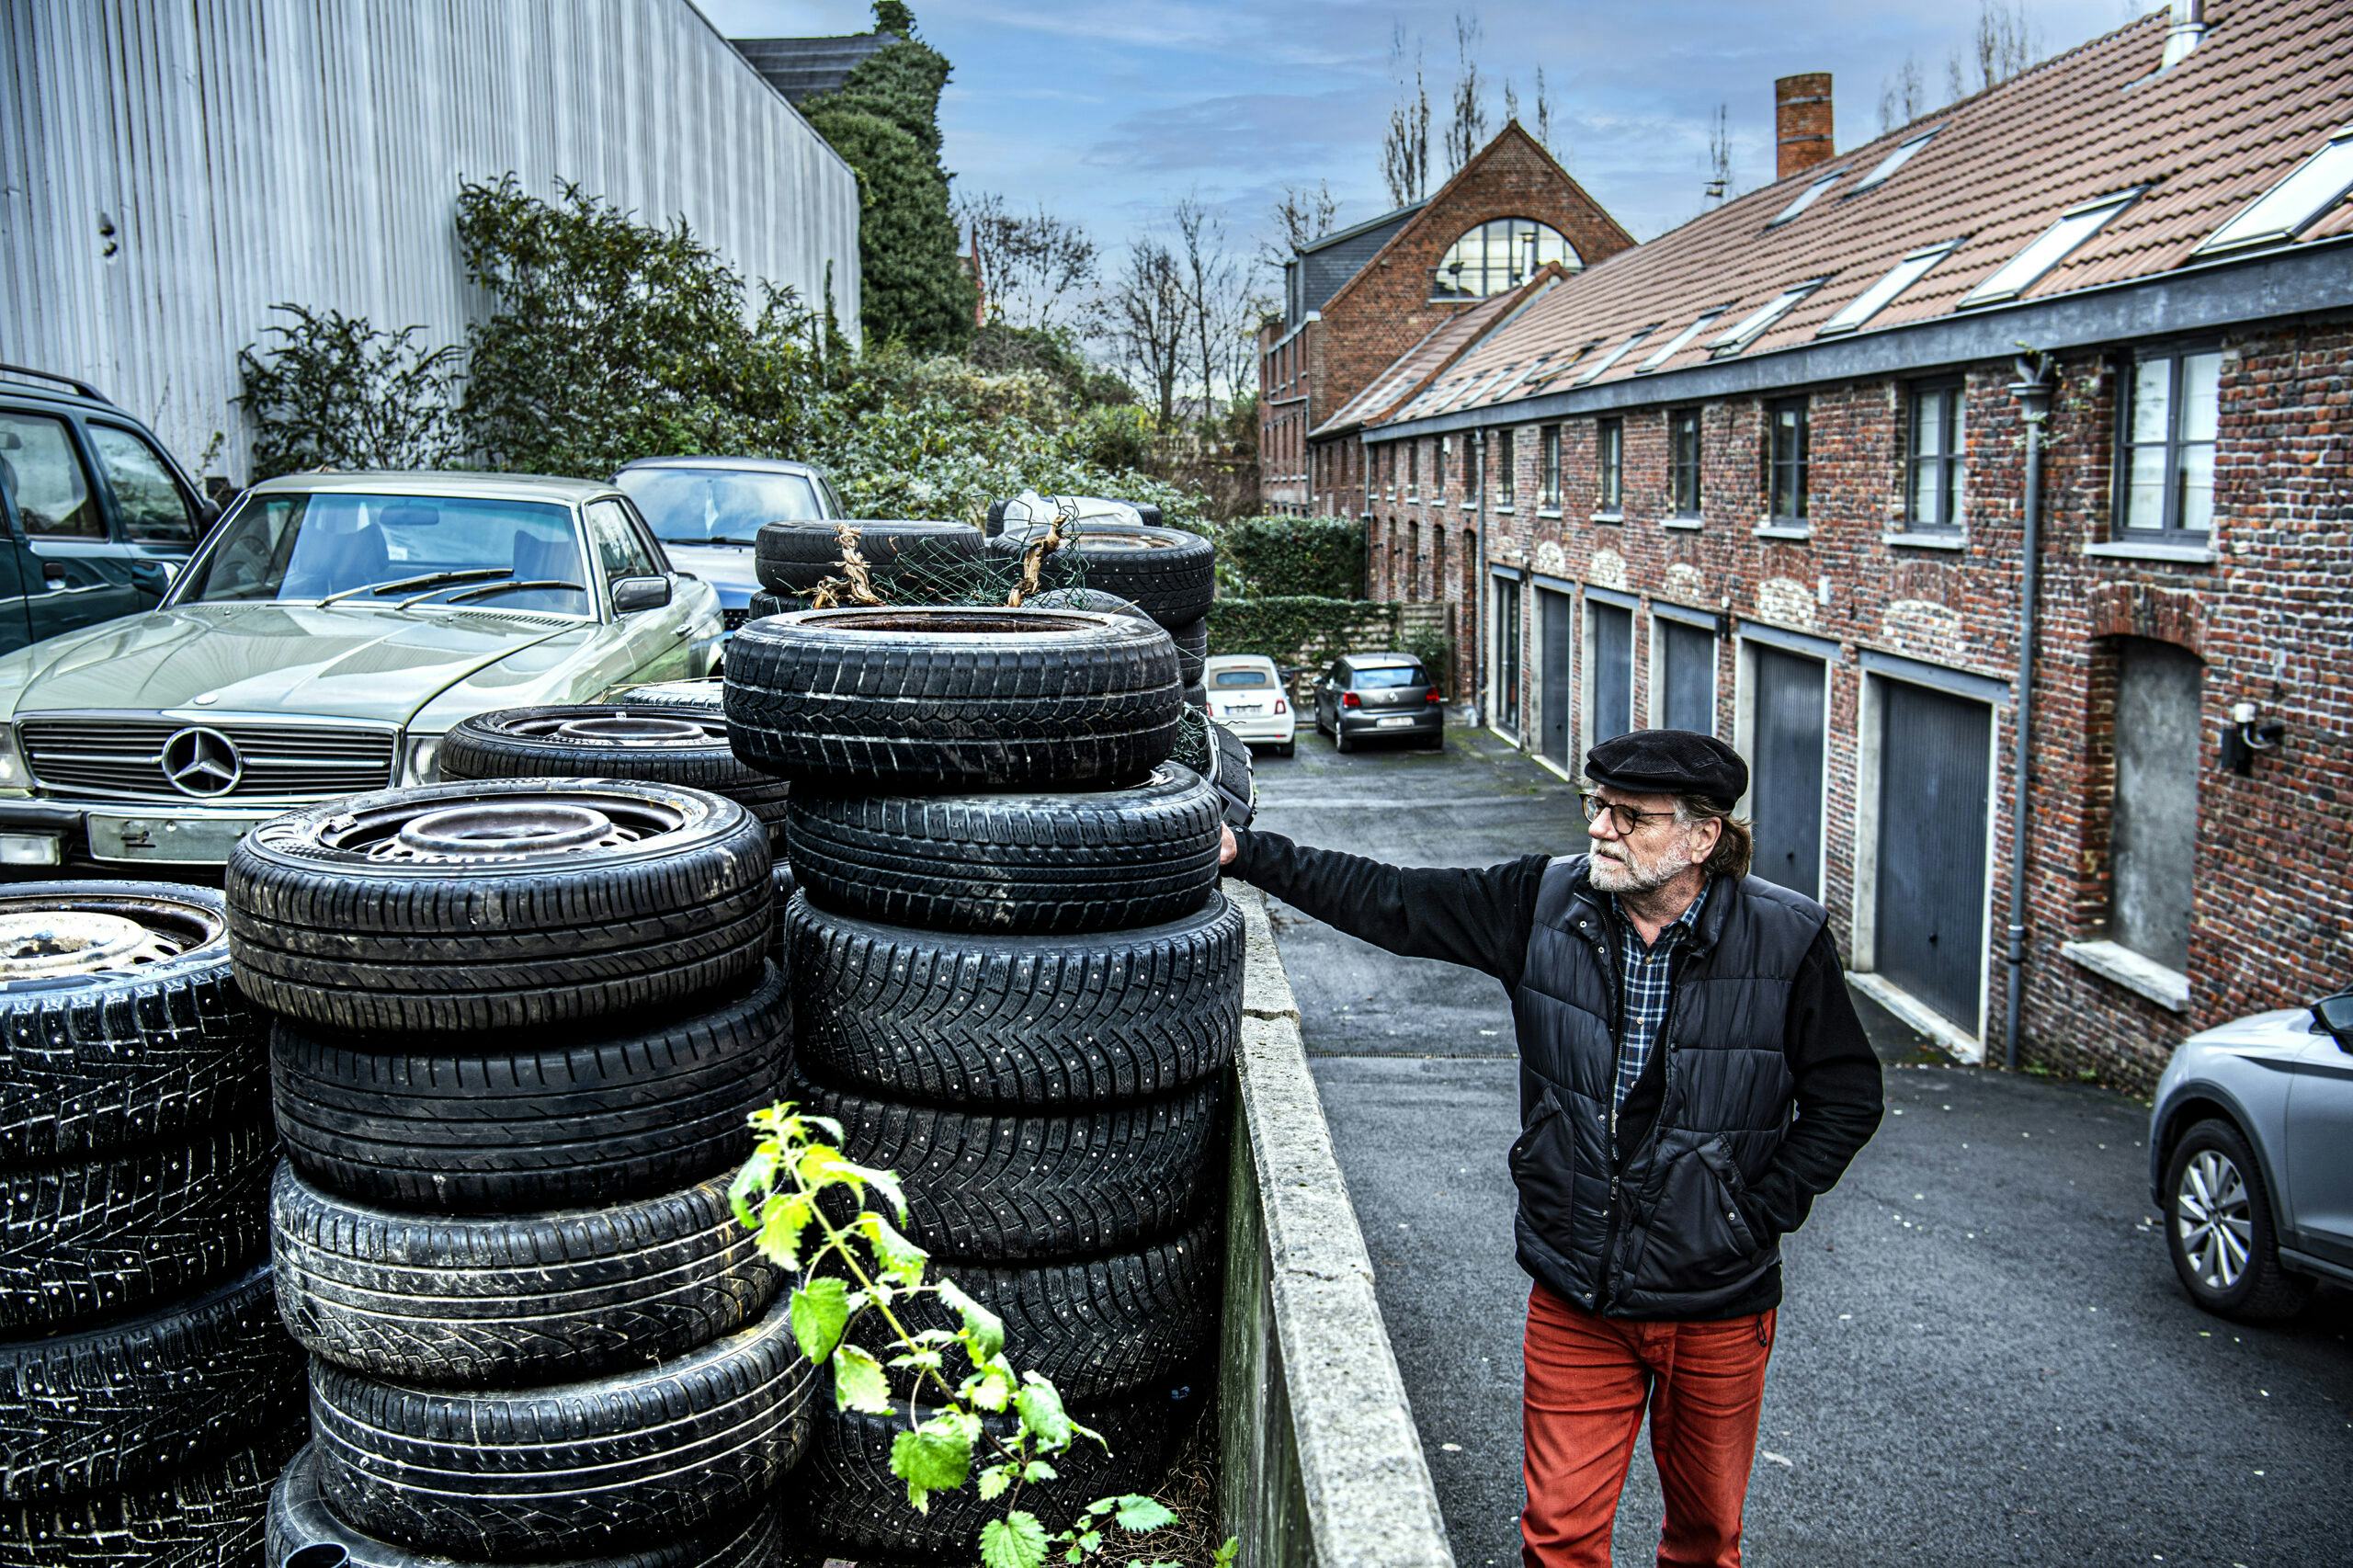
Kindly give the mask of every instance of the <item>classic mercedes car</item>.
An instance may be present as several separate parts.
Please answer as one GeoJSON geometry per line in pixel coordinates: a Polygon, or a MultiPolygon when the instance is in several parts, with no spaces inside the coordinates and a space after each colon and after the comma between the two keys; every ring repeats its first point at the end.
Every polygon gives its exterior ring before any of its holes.
{"type": "Polygon", "coordinates": [[[0,867],[217,868],[244,831],[297,803],[435,778],[439,738],[459,719],[494,708],[592,700],[621,684],[706,676],[717,665],[722,626],[719,597],[709,585],[675,571],[628,497],[609,484],[527,476],[442,472],[300,474],[252,487],[214,529],[157,608],[0,655],[0,867]]]}

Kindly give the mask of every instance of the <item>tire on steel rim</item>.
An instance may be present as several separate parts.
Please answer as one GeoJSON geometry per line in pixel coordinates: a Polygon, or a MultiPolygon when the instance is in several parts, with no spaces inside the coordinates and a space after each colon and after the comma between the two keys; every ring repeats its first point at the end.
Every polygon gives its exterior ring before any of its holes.
{"type": "Polygon", "coordinates": [[[578,704],[507,709],[470,716],[449,729],[439,754],[444,779],[592,777],[640,779],[701,790],[734,800],[767,824],[782,819],[789,786],[734,759],[722,714],[674,703],[667,705],[578,704]]]}
{"type": "Polygon", "coordinates": [[[1031,933],[1115,930],[1176,919],[1205,904],[1218,880],[1219,802],[1216,790],[1189,769],[1165,763],[1139,784],[1092,791],[938,796],[843,795],[805,791],[795,799],[785,821],[789,856],[811,898],[824,906],[882,921],[935,929],[1031,933]]]}
{"type": "Polygon", "coordinates": [[[756,571],[762,586],[773,595],[806,595],[826,578],[844,576],[842,528],[857,529],[856,546],[878,591],[886,591],[903,582],[950,571],[981,556],[986,543],[980,530],[962,523],[908,519],[832,519],[767,523],[760,528],[756,545],[756,571]]]}
{"type": "Polygon", "coordinates": [[[493,1213],[592,1206],[687,1187],[748,1156],[753,1138],[745,1118],[778,1096],[792,1043],[790,989],[773,964],[749,991],[706,1010],[559,1041],[528,1031],[514,1048],[464,1038],[357,1040],[281,1020],[272,1037],[277,1118],[292,1163],[313,1179],[364,1202],[430,1213],[493,1213]]]}
{"type": "Polygon", "coordinates": [[[311,1410],[321,1490],[335,1515],[365,1533],[462,1557],[537,1557],[644,1543],[747,1513],[797,1463],[809,1437],[811,1396],[819,1370],[801,1357],[781,1298],[752,1325],[656,1368],[508,1392],[436,1391],[366,1378],[323,1361],[313,1361],[311,1410]]]}
{"type": "Polygon", "coordinates": [[[256,828],[233,846],[226,869],[231,943],[241,987],[262,1006],[317,1026],[366,1032],[450,1032],[529,1028],[687,1004],[752,978],[773,927],[766,828],[740,804],[702,791],[640,781],[610,779],[472,781],[352,796],[290,812],[256,828]]]}
{"type": "Polygon", "coordinates": [[[220,1122],[261,1116],[264,1054],[262,1021],[231,980],[226,912],[219,892],[164,883],[92,881],[0,886],[0,1166],[70,1159],[187,1139],[220,1122]]]}
{"type": "Polygon", "coordinates": [[[1180,699],[1174,644],[1160,630],[1129,619],[1073,611],[911,607],[807,611],[748,624],[732,642],[727,673],[727,718],[738,757],[767,771],[824,788],[919,790],[1077,786],[1138,778],[1165,759],[1175,742],[1180,699]]]}
{"type": "Polygon", "coordinates": [[[1219,1073],[1231,1061],[1240,1030],[1244,937],[1240,912],[1221,894],[1203,908],[1174,922],[1120,933],[1072,936],[960,935],[887,926],[825,913],[801,895],[788,905],[786,926],[801,996],[795,1059],[819,1078],[873,1096],[947,1106],[1049,1109],[1105,1105],[1176,1093],[1219,1073]]]}
{"type": "Polygon", "coordinates": [[[653,682],[623,687],[612,694],[610,700],[618,705],[644,707],[680,707],[719,710],[723,706],[723,680],[716,675],[705,677],[653,682]]]}
{"type": "Polygon", "coordinates": [[[919,1245],[943,1256],[1015,1262],[1085,1256],[1135,1247],[1180,1228],[1190,1217],[1222,1136],[1222,1077],[1213,1076],[1159,1100],[1060,1114],[949,1108],[874,1098],[801,1077],[789,1097],[844,1124],[843,1150],[857,1163],[895,1171],[904,1185],[909,1209],[908,1233],[919,1245]]]}
{"type": "MultiPolygon", "coordinates": [[[[338,1520],[326,1504],[313,1451],[307,1444],[287,1466],[268,1498],[267,1568],[281,1568],[293,1551],[311,1546],[342,1547],[348,1568],[471,1568],[440,1553],[417,1551],[363,1534],[338,1520]]],[[[784,1534],[780,1503],[760,1504],[749,1517],[679,1540],[621,1551],[558,1561],[534,1554],[535,1568],[771,1568],[781,1560],[784,1534]]]]}
{"type": "Polygon", "coordinates": [[[597,1210],[458,1220],[402,1214],[356,1203],[312,1186],[288,1165],[278,1171],[271,1190],[271,1243],[280,1312],[293,1335],[314,1355],[369,1376],[431,1386],[506,1387],[574,1380],[680,1356],[741,1328],[768,1309],[784,1273],[759,1252],[754,1233],[736,1221],[726,1195],[733,1170],[682,1191],[597,1210]]]}

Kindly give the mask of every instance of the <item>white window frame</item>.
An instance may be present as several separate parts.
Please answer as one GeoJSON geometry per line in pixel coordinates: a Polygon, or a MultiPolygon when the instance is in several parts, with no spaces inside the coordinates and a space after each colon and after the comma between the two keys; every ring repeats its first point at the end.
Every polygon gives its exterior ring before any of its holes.
{"type": "Polygon", "coordinates": [[[2135,187],[2101,196],[2065,210],[2027,244],[1961,299],[1957,310],[2015,301],[2088,242],[2136,199],[2145,187],[2135,187]]]}

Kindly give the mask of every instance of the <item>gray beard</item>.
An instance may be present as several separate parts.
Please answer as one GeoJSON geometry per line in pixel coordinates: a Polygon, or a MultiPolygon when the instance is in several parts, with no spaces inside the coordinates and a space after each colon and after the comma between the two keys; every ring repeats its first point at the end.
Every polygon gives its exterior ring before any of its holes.
{"type": "Polygon", "coordinates": [[[1649,867],[1642,867],[1630,859],[1607,858],[1597,850],[1591,855],[1588,876],[1594,886],[1601,891],[1613,893],[1640,893],[1651,892],[1672,881],[1688,869],[1688,863],[1673,864],[1665,856],[1649,867]]]}

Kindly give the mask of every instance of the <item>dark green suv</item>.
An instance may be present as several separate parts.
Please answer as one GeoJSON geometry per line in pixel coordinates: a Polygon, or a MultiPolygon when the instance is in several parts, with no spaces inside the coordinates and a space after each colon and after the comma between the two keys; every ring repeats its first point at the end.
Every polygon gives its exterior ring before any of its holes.
{"type": "Polygon", "coordinates": [[[142,425],[84,382],[0,363],[0,654],[62,633],[153,608],[218,512],[142,425]]]}

